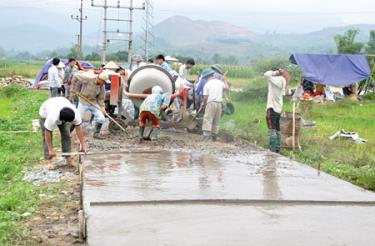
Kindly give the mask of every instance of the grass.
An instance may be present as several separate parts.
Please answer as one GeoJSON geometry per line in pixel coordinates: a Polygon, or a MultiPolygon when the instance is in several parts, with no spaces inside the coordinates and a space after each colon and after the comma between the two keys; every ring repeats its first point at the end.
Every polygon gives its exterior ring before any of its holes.
{"type": "Polygon", "coordinates": [[[32,213],[37,205],[38,201],[38,191],[29,183],[22,181],[23,173],[24,170],[40,160],[42,152],[39,134],[33,133],[22,133],[18,134],[10,133],[4,131],[31,130],[31,119],[37,118],[39,106],[47,97],[46,93],[25,90],[18,87],[10,86],[0,91],[0,192],[0,245],[19,245],[26,236],[26,232],[19,222],[24,219],[22,215],[26,212],[32,213]]]}
{"type": "Polygon", "coordinates": [[[7,60],[3,61],[0,61],[0,78],[3,77],[10,77],[14,75],[20,75],[26,78],[35,78],[45,64],[45,61],[20,61],[7,60]]]}
{"type": "MultiPolygon", "coordinates": [[[[304,119],[318,122],[316,128],[304,129],[303,135],[301,140],[302,152],[297,152],[293,153],[287,149],[282,150],[282,154],[317,168],[319,166],[323,171],[353,183],[367,189],[375,191],[375,157],[374,153],[375,145],[375,126],[374,122],[375,118],[375,97],[369,94],[364,101],[358,102],[343,100],[328,104],[314,104],[312,114],[304,119]],[[358,144],[344,140],[338,140],[332,141],[327,138],[341,129],[358,132],[360,137],[368,140],[368,144],[358,144]]],[[[266,121],[265,122],[266,99],[266,94],[267,90],[265,82],[261,77],[256,78],[236,80],[232,78],[233,84],[242,84],[244,89],[243,93],[233,93],[232,98],[236,111],[234,115],[230,116],[225,116],[223,120],[223,127],[225,127],[230,121],[235,124],[235,128],[230,129],[248,140],[266,148],[268,143],[266,121]]],[[[288,98],[284,98],[284,111],[291,111],[292,105],[288,98]]]]}

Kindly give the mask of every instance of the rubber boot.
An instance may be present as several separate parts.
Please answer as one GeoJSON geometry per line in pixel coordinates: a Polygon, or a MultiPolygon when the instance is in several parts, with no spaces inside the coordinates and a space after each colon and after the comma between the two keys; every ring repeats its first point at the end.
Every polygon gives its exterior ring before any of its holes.
{"type": "Polygon", "coordinates": [[[277,131],[273,129],[270,129],[269,132],[269,147],[270,151],[275,152],[277,152],[277,144],[278,140],[277,131]]]}
{"type": "Polygon", "coordinates": [[[139,132],[138,139],[139,137],[139,142],[142,142],[143,141],[143,137],[145,129],[145,126],[139,126],[139,132]]]}
{"type": "Polygon", "coordinates": [[[281,143],[281,135],[280,131],[278,131],[276,132],[277,136],[275,146],[276,151],[274,152],[279,153],[280,153],[281,143]]]}
{"type": "Polygon", "coordinates": [[[210,141],[212,139],[211,132],[209,131],[203,131],[203,141],[210,141]]]}
{"type": "Polygon", "coordinates": [[[150,137],[152,142],[156,142],[158,140],[158,136],[159,130],[158,128],[152,128],[152,133],[151,131],[150,137]]]}
{"type": "Polygon", "coordinates": [[[103,124],[99,123],[96,123],[95,127],[95,131],[93,137],[96,139],[104,139],[100,134],[101,129],[103,124]]]}

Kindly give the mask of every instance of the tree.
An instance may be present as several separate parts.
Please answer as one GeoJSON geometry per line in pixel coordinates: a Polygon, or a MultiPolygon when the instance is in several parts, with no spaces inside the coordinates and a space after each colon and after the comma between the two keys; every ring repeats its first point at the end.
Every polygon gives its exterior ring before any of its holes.
{"type": "Polygon", "coordinates": [[[70,58],[75,58],[75,59],[79,57],[77,47],[76,45],[72,47],[69,49],[69,52],[67,56],[68,60],[70,58]]]}
{"type": "Polygon", "coordinates": [[[85,60],[94,61],[100,61],[101,59],[101,57],[98,53],[94,52],[90,52],[92,53],[85,56],[85,60]]]}
{"type": "Polygon", "coordinates": [[[18,60],[29,60],[33,59],[32,53],[31,55],[30,52],[26,51],[21,51],[23,52],[18,52],[15,57],[18,60]]]}
{"type": "Polygon", "coordinates": [[[357,54],[361,53],[361,51],[364,45],[363,43],[355,42],[355,37],[358,35],[359,31],[358,29],[350,29],[343,35],[337,34],[334,38],[337,48],[337,53],[340,54],[357,54]]]}
{"type": "Polygon", "coordinates": [[[375,55],[375,31],[370,31],[370,38],[368,43],[367,44],[365,48],[366,54],[370,54],[375,55]]]}
{"type": "Polygon", "coordinates": [[[49,56],[49,58],[59,57],[58,53],[55,51],[51,51],[53,52],[50,52],[48,56],[49,56]]]}
{"type": "Polygon", "coordinates": [[[221,63],[222,57],[219,55],[221,54],[215,53],[212,58],[213,63],[217,64],[221,63]]]}

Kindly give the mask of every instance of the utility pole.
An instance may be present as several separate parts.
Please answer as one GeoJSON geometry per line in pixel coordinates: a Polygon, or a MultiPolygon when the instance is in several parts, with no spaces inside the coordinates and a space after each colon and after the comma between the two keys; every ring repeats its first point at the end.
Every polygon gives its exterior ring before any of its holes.
{"type": "Polygon", "coordinates": [[[132,33],[133,15],[133,11],[136,9],[144,10],[145,8],[145,4],[141,7],[134,7],[133,4],[133,0],[130,0],[130,5],[126,7],[120,5],[120,0],[117,1],[117,5],[107,5],[107,0],[104,0],[104,5],[96,5],[94,4],[94,0],[91,0],[91,6],[96,7],[100,7],[104,9],[104,17],[103,40],[103,44],[102,63],[105,63],[106,59],[106,55],[107,45],[111,40],[118,41],[127,41],[128,43],[128,60],[129,64],[131,64],[132,42],[132,33]],[[111,8],[124,9],[129,9],[130,12],[128,20],[124,19],[117,18],[107,18],[107,10],[111,8]],[[129,32],[120,32],[119,30],[115,31],[108,31],[107,28],[107,21],[128,22],[129,24],[129,32]],[[108,33],[121,34],[128,34],[128,39],[110,38],[106,37],[108,33]]]}
{"type": "Polygon", "coordinates": [[[78,34],[74,36],[78,37],[77,38],[76,50],[78,57],[76,58],[80,59],[79,55],[80,53],[80,42],[81,38],[80,40],[80,35],[78,34]]]}
{"type": "Polygon", "coordinates": [[[144,51],[145,59],[147,60],[149,57],[149,53],[150,47],[153,43],[153,39],[154,37],[152,33],[153,21],[153,5],[151,0],[146,0],[145,5],[144,27],[144,39],[143,37],[144,45],[144,51]]]}
{"type": "Polygon", "coordinates": [[[100,7],[104,9],[104,18],[103,31],[103,35],[102,52],[102,62],[103,64],[106,62],[106,58],[107,42],[107,11],[108,9],[107,0],[104,0],[104,5],[96,5],[94,4],[94,0],[91,0],[91,6],[94,7],[100,7]]]}
{"type": "Polygon", "coordinates": [[[133,29],[132,31],[133,25],[133,11],[136,10],[145,10],[145,4],[143,1],[142,7],[134,7],[133,4],[133,0],[130,0],[130,6],[126,8],[129,9],[129,32],[128,49],[128,60],[129,68],[131,68],[132,62],[132,53],[133,35],[133,29]]]}
{"type": "Polygon", "coordinates": [[[71,15],[71,19],[73,19],[79,21],[80,25],[80,29],[78,49],[78,59],[82,59],[83,55],[83,45],[82,41],[83,35],[83,21],[86,20],[87,20],[87,16],[83,17],[83,0],[81,0],[80,8],[79,10],[80,14],[78,17],[78,15],[74,17],[74,15],[71,15]]]}

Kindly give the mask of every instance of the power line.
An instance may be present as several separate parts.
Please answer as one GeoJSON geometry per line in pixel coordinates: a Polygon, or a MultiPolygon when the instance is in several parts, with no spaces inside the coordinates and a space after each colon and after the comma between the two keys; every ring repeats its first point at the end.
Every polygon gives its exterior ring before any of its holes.
{"type": "Polygon", "coordinates": [[[74,15],[71,15],[71,19],[77,20],[80,24],[80,30],[78,46],[78,53],[77,51],[78,57],[76,58],[82,59],[83,55],[83,45],[82,41],[83,37],[83,21],[86,20],[87,20],[87,16],[83,17],[83,0],[81,0],[80,10],[79,8],[80,15],[78,15],[74,17],[74,15]]]}
{"type": "Polygon", "coordinates": [[[133,0],[130,0],[129,6],[121,6],[120,0],[117,1],[117,5],[108,5],[106,0],[104,0],[104,5],[98,5],[94,4],[94,0],[91,0],[91,6],[95,7],[99,7],[104,9],[103,41],[102,50],[102,62],[105,63],[106,59],[107,43],[111,41],[111,40],[116,41],[128,41],[128,62],[131,67],[132,55],[132,50],[133,34],[132,30],[133,20],[133,10],[145,10],[145,4],[141,7],[134,7],[133,0]],[[129,24],[129,28],[128,32],[121,32],[118,28],[116,32],[112,31],[107,31],[107,21],[128,22],[129,24]],[[129,19],[120,19],[120,15],[116,18],[107,18],[107,13],[108,9],[118,9],[118,11],[121,9],[129,9],[129,19]],[[112,38],[107,38],[107,33],[128,34],[128,39],[112,38]]]}

